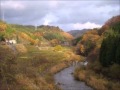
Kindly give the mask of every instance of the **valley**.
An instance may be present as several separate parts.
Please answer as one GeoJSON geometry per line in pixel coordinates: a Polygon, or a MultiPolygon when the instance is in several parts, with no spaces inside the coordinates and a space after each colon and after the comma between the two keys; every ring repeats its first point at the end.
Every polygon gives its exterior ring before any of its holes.
{"type": "Polygon", "coordinates": [[[120,16],[115,16],[110,19],[100,28],[96,28],[87,30],[79,36],[78,35],[75,37],[56,26],[43,25],[37,26],[37,30],[33,25],[25,25],[9,24],[6,22],[0,21],[0,90],[57,90],[94,90],[92,89],[99,90],[119,90],[120,86],[119,79],[120,81],[120,42],[120,16]],[[80,62],[88,62],[84,65],[78,65],[76,68],[71,65],[74,61],[75,63],[80,62]]]}

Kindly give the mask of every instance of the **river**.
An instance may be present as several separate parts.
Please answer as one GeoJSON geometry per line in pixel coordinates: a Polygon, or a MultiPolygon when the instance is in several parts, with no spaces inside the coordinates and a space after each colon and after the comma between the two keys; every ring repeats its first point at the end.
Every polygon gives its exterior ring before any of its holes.
{"type": "Polygon", "coordinates": [[[58,86],[59,87],[63,90],[94,90],[92,88],[88,86],[83,82],[75,80],[73,74],[72,74],[74,71],[75,67],[73,66],[71,66],[67,68],[54,75],[55,82],[58,86]]]}

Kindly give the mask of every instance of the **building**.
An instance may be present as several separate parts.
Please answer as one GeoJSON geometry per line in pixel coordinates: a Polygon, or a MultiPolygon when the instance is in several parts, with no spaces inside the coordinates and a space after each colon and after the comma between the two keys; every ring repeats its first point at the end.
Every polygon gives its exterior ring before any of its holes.
{"type": "Polygon", "coordinates": [[[17,43],[16,40],[12,39],[10,40],[6,40],[6,43],[9,44],[16,44],[17,43]]]}

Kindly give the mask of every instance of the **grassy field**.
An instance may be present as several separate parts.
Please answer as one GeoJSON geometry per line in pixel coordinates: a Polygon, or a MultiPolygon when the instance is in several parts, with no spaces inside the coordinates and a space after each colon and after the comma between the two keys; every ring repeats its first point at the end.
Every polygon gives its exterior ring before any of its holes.
{"type": "Polygon", "coordinates": [[[119,90],[120,88],[120,83],[117,81],[112,80],[108,78],[107,78],[101,74],[95,73],[94,71],[87,68],[83,66],[84,67],[77,68],[74,73],[74,78],[75,76],[76,80],[80,80],[86,82],[86,84],[90,86],[96,90],[119,90]]]}
{"type": "Polygon", "coordinates": [[[1,45],[0,48],[0,61],[1,59],[0,66],[0,90],[38,90],[59,90],[55,85],[53,77],[54,73],[56,73],[61,70],[67,67],[70,60],[80,60],[80,57],[74,54],[70,48],[60,47],[62,46],[51,47],[54,49],[40,50],[38,49],[40,48],[30,45],[17,45],[16,48],[16,50],[18,50],[18,53],[14,53],[7,45],[1,45]],[[21,48],[19,49],[17,49],[17,48],[21,48]],[[26,51],[24,52],[21,51],[26,51]]]}

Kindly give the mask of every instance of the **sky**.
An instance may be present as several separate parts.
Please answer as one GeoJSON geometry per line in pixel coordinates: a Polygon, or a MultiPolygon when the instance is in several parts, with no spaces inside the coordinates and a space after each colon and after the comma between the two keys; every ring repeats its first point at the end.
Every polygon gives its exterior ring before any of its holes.
{"type": "Polygon", "coordinates": [[[1,6],[0,11],[1,9],[0,16],[1,14],[0,18],[5,20],[7,22],[13,24],[32,25],[38,26],[41,25],[45,25],[58,26],[65,31],[74,30],[90,29],[95,28],[99,28],[109,19],[114,16],[119,15],[120,15],[120,0],[0,0],[1,2],[1,6]]]}

